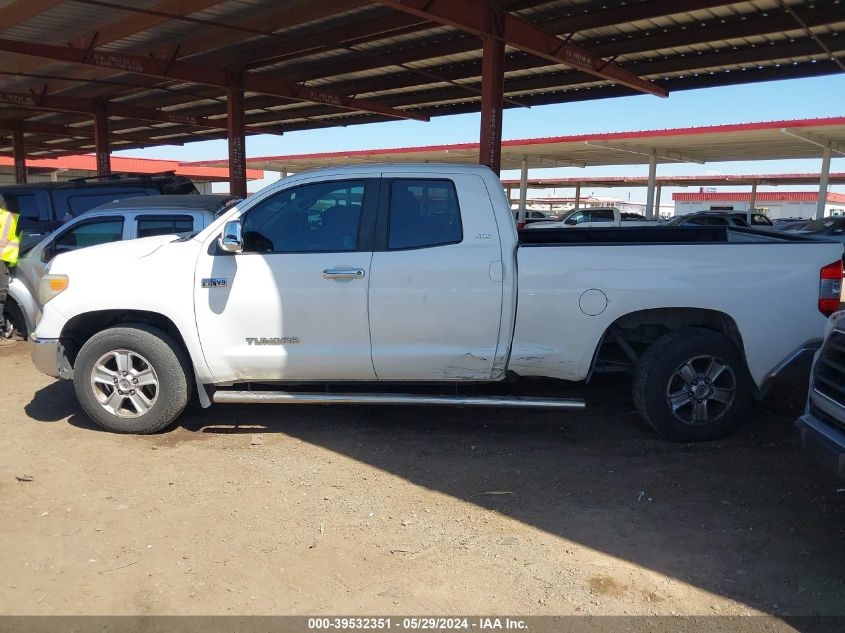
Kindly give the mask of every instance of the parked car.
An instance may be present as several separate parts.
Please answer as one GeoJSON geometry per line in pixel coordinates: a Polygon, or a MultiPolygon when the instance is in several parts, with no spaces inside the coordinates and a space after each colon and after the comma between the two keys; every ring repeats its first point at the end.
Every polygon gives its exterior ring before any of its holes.
{"type": "Polygon", "coordinates": [[[845,319],[845,311],[840,311],[831,316],[826,331],[824,344],[816,355],[810,382],[805,413],[796,421],[797,439],[799,445],[810,452],[823,464],[840,478],[845,479],[845,319]]]}
{"type": "Polygon", "coordinates": [[[774,228],[770,219],[763,214],[757,213],[752,214],[752,221],[750,226],[747,220],[747,214],[736,212],[702,211],[674,217],[665,224],[672,226],[729,226],[745,228],[749,227],[770,229],[774,228]]]}
{"type": "MultiPolygon", "coordinates": [[[[39,285],[53,258],[60,254],[104,243],[160,235],[177,235],[199,231],[211,223],[215,215],[240,199],[225,195],[145,196],[106,203],[69,221],[58,230],[23,252],[14,269],[6,305],[6,316],[10,319],[18,333],[24,336],[33,330],[42,306],[37,298],[39,285]]],[[[100,262],[106,267],[113,268],[113,262],[100,262]]]]}
{"type": "Polygon", "coordinates": [[[724,436],[742,421],[753,399],[785,365],[817,346],[840,292],[825,281],[842,273],[842,245],[780,234],[709,228],[648,227],[518,231],[497,176],[484,166],[430,165],[365,165],[302,172],[263,189],[187,240],[160,236],[94,247],[56,256],[40,286],[43,315],[31,340],[32,359],[43,373],[72,379],[81,407],[99,425],[116,432],[153,433],[176,421],[194,390],[205,407],[213,402],[439,404],[573,409],[585,406],[580,399],[458,396],[460,385],[503,381],[510,376],[536,376],[580,382],[597,372],[628,370],[632,373],[635,409],[664,437],[698,442],[724,436]],[[443,396],[423,391],[433,383],[442,387],[443,396]]]}
{"type": "Polygon", "coordinates": [[[22,248],[30,247],[68,220],[105,203],[137,196],[198,194],[195,185],[187,178],[167,172],[161,174],[138,176],[115,174],[109,176],[72,179],[66,182],[50,182],[13,185],[0,185],[0,193],[10,193],[17,197],[21,216],[19,224],[23,233],[22,248]]]}
{"type": "Polygon", "coordinates": [[[803,227],[794,231],[796,235],[810,236],[814,238],[830,240],[845,243],[845,216],[830,216],[809,222],[803,227]]]}
{"type": "Polygon", "coordinates": [[[656,226],[658,221],[648,219],[639,214],[624,212],[615,207],[590,207],[592,208],[574,209],[563,216],[556,222],[538,222],[531,224],[529,228],[567,228],[576,226],[580,228],[591,227],[622,227],[647,225],[656,226]]]}
{"type": "Polygon", "coordinates": [[[812,221],[812,219],[802,218],[780,218],[773,221],[773,229],[781,231],[790,231],[799,230],[803,228],[812,221]]]}
{"type": "MultiPolygon", "coordinates": [[[[559,215],[534,210],[526,210],[525,215],[525,223],[528,224],[545,221],[556,221],[559,219],[559,215]]],[[[518,209],[514,213],[514,218],[518,220],[518,209]]]]}

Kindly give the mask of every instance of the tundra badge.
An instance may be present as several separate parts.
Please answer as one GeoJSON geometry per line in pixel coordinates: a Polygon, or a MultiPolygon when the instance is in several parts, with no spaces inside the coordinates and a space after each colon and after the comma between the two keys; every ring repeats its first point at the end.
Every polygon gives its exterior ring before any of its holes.
{"type": "Polygon", "coordinates": [[[300,342],[299,337],[247,337],[246,341],[248,345],[279,345],[296,344],[300,342]]]}
{"type": "Polygon", "coordinates": [[[213,277],[215,278],[203,278],[201,282],[201,288],[207,288],[226,287],[228,284],[228,278],[213,277]]]}

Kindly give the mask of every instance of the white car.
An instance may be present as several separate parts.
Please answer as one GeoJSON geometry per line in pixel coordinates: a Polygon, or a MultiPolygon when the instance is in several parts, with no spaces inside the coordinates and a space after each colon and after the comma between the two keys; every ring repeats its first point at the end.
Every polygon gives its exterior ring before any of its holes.
{"type": "Polygon", "coordinates": [[[534,222],[525,227],[530,229],[553,228],[565,228],[576,227],[580,228],[595,227],[623,227],[658,226],[659,222],[655,220],[650,220],[639,214],[624,212],[615,207],[590,207],[592,208],[574,209],[561,217],[559,221],[549,222],[534,222]]]}
{"type": "Polygon", "coordinates": [[[219,212],[239,199],[224,195],[166,195],[162,196],[142,196],[112,201],[73,218],[22,254],[13,270],[5,311],[15,330],[24,337],[33,331],[42,307],[38,299],[38,288],[55,255],[101,244],[156,235],[182,234],[196,232],[206,227],[219,212]]]}
{"type": "Polygon", "coordinates": [[[747,408],[782,368],[820,343],[827,315],[838,307],[842,273],[842,245],[731,229],[656,227],[641,231],[517,231],[498,177],[484,166],[421,165],[367,165],[302,172],[263,189],[188,239],[160,236],[90,248],[57,256],[41,286],[44,313],[31,342],[34,362],[44,373],[73,379],[80,405],[100,426],[117,432],[152,433],[174,423],[195,391],[203,405],[233,402],[415,404],[582,408],[585,402],[572,398],[456,397],[455,387],[465,383],[498,382],[513,374],[582,382],[596,372],[628,370],[633,374],[633,400],[639,413],[664,437],[688,442],[723,437],[744,419],[747,408]],[[419,385],[441,384],[444,394],[419,393],[419,385]]]}

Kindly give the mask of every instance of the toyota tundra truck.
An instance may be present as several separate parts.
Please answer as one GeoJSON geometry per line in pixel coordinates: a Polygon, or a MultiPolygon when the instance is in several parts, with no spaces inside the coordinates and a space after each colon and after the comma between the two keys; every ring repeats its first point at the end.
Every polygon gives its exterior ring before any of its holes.
{"type": "Polygon", "coordinates": [[[564,383],[549,397],[486,396],[464,386],[500,382],[500,393],[517,377],[544,377],[561,381],[586,381],[597,372],[630,372],[636,410],[661,436],[677,441],[705,441],[724,436],[741,422],[754,398],[762,397],[770,380],[793,361],[818,348],[828,315],[838,308],[842,276],[842,245],[741,229],[654,227],[517,230],[499,179],[485,167],[425,164],[358,166],[317,170],[288,177],[233,207],[202,231],[188,236],[160,236],[98,246],[56,256],[41,282],[42,317],[30,341],[34,363],[48,375],[72,379],[79,402],[89,416],[105,429],[126,433],[154,433],[174,423],[194,393],[201,404],[246,402],[535,407],[565,410],[584,408],[584,401],[567,397],[564,383]]]}

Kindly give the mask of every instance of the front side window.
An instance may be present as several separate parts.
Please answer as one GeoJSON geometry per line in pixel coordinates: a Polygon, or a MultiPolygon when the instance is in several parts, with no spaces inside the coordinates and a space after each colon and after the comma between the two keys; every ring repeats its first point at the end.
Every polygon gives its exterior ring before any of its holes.
{"type": "Polygon", "coordinates": [[[462,226],[457,194],[454,183],[450,180],[397,179],[392,182],[390,192],[388,242],[389,250],[431,247],[458,243],[462,241],[462,226]]]}
{"type": "Polygon", "coordinates": [[[53,243],[51,250],[53,255],[73,251],[78,249],[121,240],[123,236],[123,218],[105,218],[97,221],[84,222],[61,234],[53,243]]]}
{"type": "Polygon", "coordinates": [[[152,216],[139,216],[137,219],[137,237],[141,238],[153,236],[190,233],[194,231],[194,222],[192,216],[188,215],[158,216],[150,215],[152,216]]]}
{"type": "Polygon", "coordinates": [[[334,252],[353,251],[357,249],[360,227],[361,210],[366,188],[364,181],[334,181],[309,184],[287,189],[261,202],[246,213],[242,223],[242,233],[245,252],[303,253],[312,252],[334,252]]]}

